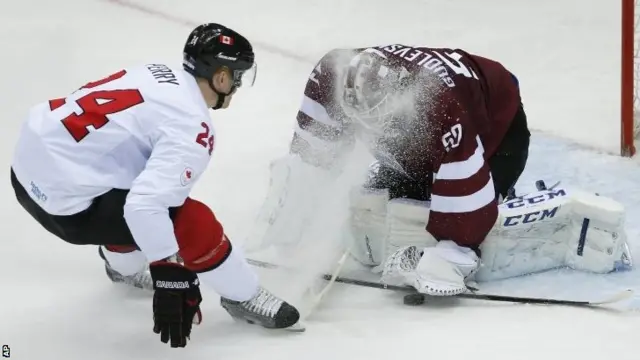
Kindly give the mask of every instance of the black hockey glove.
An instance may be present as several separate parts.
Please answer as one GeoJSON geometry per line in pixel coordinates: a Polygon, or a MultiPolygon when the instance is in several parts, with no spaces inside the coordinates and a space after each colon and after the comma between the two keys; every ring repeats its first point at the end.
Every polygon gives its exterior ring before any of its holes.
{"type": "Polygon", "coordinates": [[[199,324],[201,320],[200,305],[202,301],[198,278],[196,274],[185,267],[180,262],[170,259],[150,263],[150,273],[153,280],[154,295],[153,300],[154,332],[161,335],[161,342],[166,343],[171,339],[171,347],[185,347],[189,338],[193,323],[199,324]]]}

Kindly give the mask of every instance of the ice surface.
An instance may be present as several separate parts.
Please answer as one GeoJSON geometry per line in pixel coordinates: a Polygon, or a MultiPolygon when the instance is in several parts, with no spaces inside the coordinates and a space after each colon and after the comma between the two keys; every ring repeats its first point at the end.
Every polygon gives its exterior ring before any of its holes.
{"type": "MultiPolygon", "coordinates": [[[[36,102],[64,94],[91,80],[137,62],[180,61],[182,44],[191,27],[202,21],[218,21],[234,27],[256,40],[260,74],[255,88],[238,95],[231,110],[214,113],[218,139],[211,167],[198,184],[193,195],[213,206],[232,239],[243,239],[267,189],[269,160],[285,153],[302,88],[314,61],[328,48],[394,42],[462,47],[503,61],[520,77],[526,107],[534,132],[529,165],[520,184],[519,191],[533,190],[535,179],[561,180],[566,187],[576,186],[621,200],[628,210],[628,231],[633,252],[639,259],[640,171],[637,161],[606,154],[618,150],[619,2],[607,0],[580,1],[576,0],[500,1],[373,0],[273,1],[238,0],[225,2],[197,0],[25,1],[3,3],[0,18],[3,72],[0,84],[4,142],[0,143],[0,159],[8,168],[16,133],[28,106],[36,102]],[[545,135],[549,133],[573,140],[573,144],[545,135]]],[[[0,311],[0,343],[11,346],[13,359],[58,359],[383,359],[411,357],[453,359],[640,359],[640,313],[460,301],[458,305],[443,301],[417,308],[402,307],[401,295],[337,284],[312,318],[304,335],[275,333],[234,323],[218,305],[217,295],[204,289],[204,323],[193,331],[192,342],[185,350],[171,350],[152,334],[150,296],[110,285],[94,247],[73,247],[50,237],[19,208],[7,181],[0,185],[6,200],[0,208],[5,236],[1,244],[0,283],[3,287],[0,311]]],[[[629,286],[640,291],[640,274],[636,271],[602,277],[555,270],[549,273],[485,285],[484,290],[505,294],[579,298],[599,297],[629,286]]],[[[640,307],[640,297],[621,305],[624,310],[640,307]]]]}

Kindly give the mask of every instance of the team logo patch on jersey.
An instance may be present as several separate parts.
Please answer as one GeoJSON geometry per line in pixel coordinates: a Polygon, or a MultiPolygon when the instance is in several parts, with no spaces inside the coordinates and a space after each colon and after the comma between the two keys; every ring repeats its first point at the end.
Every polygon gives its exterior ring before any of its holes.
{"type": "Polygon", "coordinates": [[[186,186],[191,183],[191,182],[195,176],[193,169],[186,167],[182,173],[180,179],[181,185],[186,186]]]}

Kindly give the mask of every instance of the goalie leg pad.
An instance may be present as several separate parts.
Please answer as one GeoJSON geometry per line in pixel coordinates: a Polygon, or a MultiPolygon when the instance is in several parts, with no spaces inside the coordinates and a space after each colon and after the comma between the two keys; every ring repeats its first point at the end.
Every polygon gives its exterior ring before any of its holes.
{"type": "Polygon", "coordinates": [[[334,174],[306,163],[297,155],[288,155],[272,161],[270,172],[270,182],[265,199],[249,235],[242,244],[249,253],[256,253],[274,247],[297,247],[307,225],[313,218],[318,206],[323,203],[322,196],[327,193],[326,188],[333,182],[334,174]]]}
{"type": "Polygon", "coordinates": [[[429,202],[402,198],[398,198],[390,201],[388,207],[387,220],[389,231],[386,254],[389,256],[402,247],[411,246],[417,246],[419,249],[436,246],[437,240],[426,230],[429,214],[429,202]]]}
{"type": "Polygon", "coordinates": [[[350,233],[347,237],[346,245],[353,257],[361,263],[365,265],[378,265],[386,259],[386,252],[387,224],[386,220],[387,210],[386,210],[389,199],[389,194],[387,189],[369,189],[360,187],[356,187],[350,191],[350,203],[349,207],[350,213],[349,217],[350,233]]]}
{"type": "Polygon", "coordinates": [[[612,199],[605,197],[583,192],[576,192],[572,198],[573,221],[570,236],[571,242],[568,249],[566,259],[566,265],[574,269],[599,273],[606,273],[621,268],[632,267],[632,259],[627,245],[624,227],[624,218],[625,214],[623,206],[612,199]]]}
{"type": "MultiPolygon", "coordinates": [[[[400,248],[415,246],[420,249],[435,246],[437,241],[426,229],[429,213],[429,202],[402,198],[393,199],[389,201],[389,191],[384,189],[355,188],[350,195],[350,225],[351,229],[348,243],[352,256],[365,265],[379,266],[400,248]]],[[[373,271],[382,271],[379,267],[373,271]]]]}
{"type": "Polygon", "coordinates": [[[504,203],[499,206],[499,216],[496,224],[481,246],[482,264],[476,275],[476,280],[483,281],[501,279],[539,272],[560,267],[568,267],[578,270],[599,273],[606,273],[619,268],[621,263],[631,267],[631,258],[627,248],[623,222],[624,211],[621,205],[613,200],[580,191],[571,191],[559,188],[552,190],[542,190],[504,203]]]}

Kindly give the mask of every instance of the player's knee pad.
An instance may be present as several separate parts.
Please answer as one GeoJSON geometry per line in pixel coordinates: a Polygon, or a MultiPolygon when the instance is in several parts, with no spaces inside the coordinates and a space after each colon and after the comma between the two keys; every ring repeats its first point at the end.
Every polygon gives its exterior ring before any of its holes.
{"type": "Polygon", "coordinates": [[[216,218],[213,212],[208,206],[203,203],[188,197],[177,213],[174,222],[174,229],[179,247],[179,253],[184,261],[186,267],[196,272],[203,272],[212,270],[216,268],[226,260],[230,253],[232,248],[230,242],[226,237],[222,226],[216,218]]]}
{"type": "Polygon", "coordinates": [[[297,246],[305,227],[313,217],[321,200],[322,194],[326,193],[326,185],[331,182],[332,175],[323,169],[316,167],[305,162],[298,155],[288,155],[275,160],[271,163],[269,188],[254,225],[242,247],[249,252],[261,251],[268,247],[297,246]]]}
{"type": "Polygon", "coordinates": [[[631,258],[627,248],[623,222],[624,218],[624,210],[620,204],[611,199],[579,191],[569,191],[565,189],[555,189],[536,192],[501,204],[498,219],[494,227],[481,246],[482,264],[476,276],[477,280],[491,280],[524,275],[561,267],[568,267],[578,270],[600,273],[605,273],[618,269],[622,266],[631,266],[631,258]]]}

